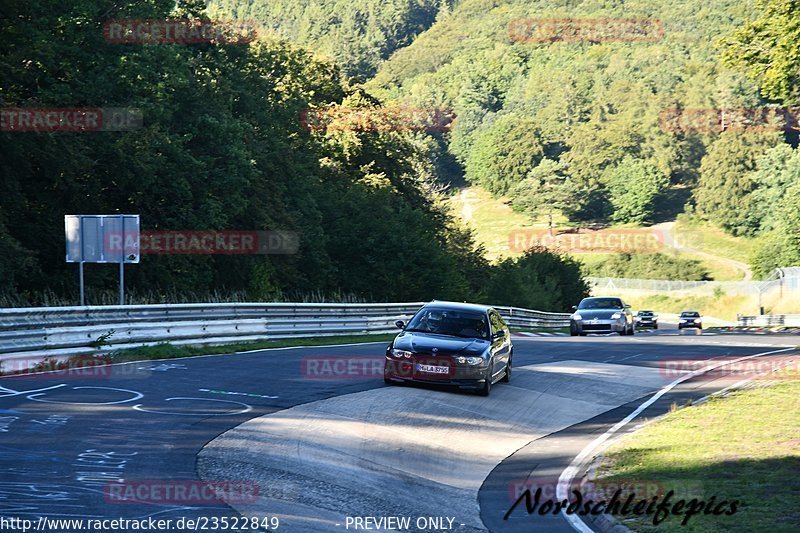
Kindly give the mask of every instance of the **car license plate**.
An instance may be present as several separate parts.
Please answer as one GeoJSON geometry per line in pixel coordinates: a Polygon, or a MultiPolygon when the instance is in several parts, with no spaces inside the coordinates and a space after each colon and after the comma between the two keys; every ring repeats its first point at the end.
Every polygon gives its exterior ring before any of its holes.
{"type": "Polygon", "coordinates": [[[430,373],[437,374],[449,374],[449,367],[443,366],[426,365],[422,364],[417,364],[417,370],[420,372],[430,373]]]}

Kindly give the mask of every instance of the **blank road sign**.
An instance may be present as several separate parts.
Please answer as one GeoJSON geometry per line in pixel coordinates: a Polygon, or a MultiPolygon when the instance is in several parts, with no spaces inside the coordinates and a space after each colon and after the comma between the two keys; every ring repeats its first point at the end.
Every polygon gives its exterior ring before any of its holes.
{"type": "Polygon", "coordinates": [[[66,215],[65,220],[66,244],[66,262],[103,263],[139,263],[140,254],[139,215],[66,215]]]}

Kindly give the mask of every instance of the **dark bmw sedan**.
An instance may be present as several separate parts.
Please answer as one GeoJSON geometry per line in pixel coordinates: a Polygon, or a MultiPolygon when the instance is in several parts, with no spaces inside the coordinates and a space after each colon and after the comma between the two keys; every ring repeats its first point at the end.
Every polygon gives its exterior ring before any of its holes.
{"type": "Polygon", "coordinates": [[[573,307],[574,311],[570,320],[570,332],[572,336],[584,336],[590,333],[610,333],[615,332],[621,335],[635,335],[635,321],[629,305],[625,304],[619,297],[592,297],[583,299],[577,307],[573,307]]]}
{"type": "Polygon", "coordinates": [[[492,386],[499,381],[509,382],[511,373],[513,352],[509,329],[497,311],[490,307],[461,303],[435,301],[426,305],[417,312],[407,325],[400,321],[396,323],[403,330],[387,348],[384,372],[385,383],[419,382],[452,385],[467,389],[472,389],[485,396],[489,396],[492,386]]]}

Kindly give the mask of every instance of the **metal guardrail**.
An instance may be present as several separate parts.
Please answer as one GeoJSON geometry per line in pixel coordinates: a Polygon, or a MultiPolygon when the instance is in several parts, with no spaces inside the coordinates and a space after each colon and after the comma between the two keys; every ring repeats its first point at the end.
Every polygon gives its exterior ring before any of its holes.
{"type": "Polygon", "coordinates": [[[513,307],[493,306],[500,314],[511,328],[556,328],[569,327],[569,319],[571,315],[568,313],[551,313],[513,307]]]}
{"type": "MultiPolygon", "coordinates": [[[[175,344],[217,344],[297,337],[396,333],[395,320],[408,320],[424,303],[336,304],[260,303],[226,303],[222,304],[192,304],[0,309],[0,360],[38,361],[45,357],[61,358],[71,355],[169,342],[175,344]]],[[[512,307],[496,307],[512,328],[551,328],[569,326],[569,314],[548,313],[512,307]]]]}
{"type": "Polygon", "coordinates": [[[795,327],[800,326],[800,314],[791,314],[787,315],[771,315],[749,316],[737,316],[737,326],[768,327],[778,326],[795,327]]]}

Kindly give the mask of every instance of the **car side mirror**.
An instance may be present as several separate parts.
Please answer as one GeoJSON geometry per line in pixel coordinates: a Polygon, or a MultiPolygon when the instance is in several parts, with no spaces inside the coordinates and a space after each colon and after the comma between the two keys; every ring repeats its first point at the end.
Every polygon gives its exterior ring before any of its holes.
{"type": "Polygon", "coordinates": [[[632,307],[628,304],[625,304],[624,307],[625,309],[629,309],[632,307]]]}
{"type": "Polygon", "coordinates": [[[505,335],[504,331],[495,331],[492,335],[492,339],[495,339],[500,338],[505,336],[505,335]]]}
{"type": "Polygon", "coordinates": [[[573,305],[572,307],[571,305],[571,309],[574,311],[578,310],[577,309],[577,306],[573,305]]]}
{"type": "Polygon", "coordinates": [[[394,323],[397,328],[401,329],[401,330],[405,328],[405,324],[402,320],[398,320],[394,323]]]}

